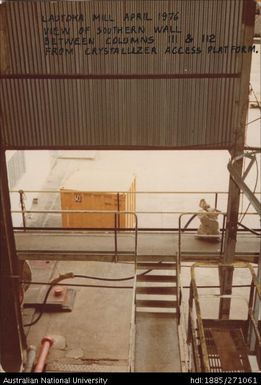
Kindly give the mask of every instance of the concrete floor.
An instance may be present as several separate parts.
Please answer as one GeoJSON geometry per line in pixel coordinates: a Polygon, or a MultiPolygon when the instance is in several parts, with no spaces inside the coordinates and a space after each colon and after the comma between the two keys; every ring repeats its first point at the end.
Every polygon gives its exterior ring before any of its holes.
{"type": "MultiPolygon", "coordinates": [[[[45,312],[37,324],[27,329],[28,335],[28,344],[37,346],[39,351],[40,344],[42,337],[47,335],[53,337],[55,342],[48,356],[46,371],[73,372],[127,372],[129,363],[130,333],[133,292],[133,279],[120,282],[106,282],[76,278],[62,282],[70,284],[75,283],[98,285],[125,286],[127,289],[110,289],[77,287],[74,305],[71,312],[45,312]]],[[[175,316],[158,314],[153,316],[147,313],[137,313],[136,323],[135,352],[135,371],[144,372],[170,372],[181,371],[180,362],[177,323],[175,316]]],[[[84,274],[99,277],[121,278],[134,275],[134,264],[60,261],[61,262],[30,261],[33,272],[33,280],[40,281],[47,281],[64,273],[84,274]]],[[[29,323],[37,314],[31,309],[27,307],[24,311],[24,322],[29,323]]],[[[31,285],[25,299],[37,294],[42,287],[31,285]]]]}
{"type": "Polygon", "coordinates": [[[152,315],[148,313],[138,313],[136,320],[136,338],[135,361],[135,371],[140,372],[179,372],[181,371],[178,335],[177,320],[175,317],[167,316],[163,314],[152,315]]]}
{"type": "MultiPolygon", "coordinates": [[[[37,324],[31,327],[28,336],[28,343],[39,347],[42,336],[49,335],[54,337],[55,342],[48,357],[47,371],[58,371],[65,372],[69,371],[82,372],[95,371],[99,372],[118,371],[126,372],[128,368],[129,336],[130,330],[132,295],[132,289],[122,289],[82,288],[76,287],[76,297],[72,312],[45,313],[37,324]]],[[[71,271],[77,274],[87,274],[92,276],[116,278],[131,276],[133,272],[133,266],[120,264],[85,262],[58,262],[55,268],[51,267],[53,277],[71,271]]],[[[74,283],[119,286],[132,286],[132,280],[123,282],[103,282],[95,280],[79,279],[63,281],[67,283],[74,283]]],[[[28,322],[28,311],[32,317],[31,309],[24,309],[25,320],[28,322]]],[[[33,268],[36,261],[31,261],[33,268]]]]}

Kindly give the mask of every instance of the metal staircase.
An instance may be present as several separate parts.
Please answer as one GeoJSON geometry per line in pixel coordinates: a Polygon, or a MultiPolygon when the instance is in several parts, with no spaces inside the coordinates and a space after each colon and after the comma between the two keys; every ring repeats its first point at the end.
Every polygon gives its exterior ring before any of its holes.
{"type": "Polygon", "coordinates": [[[147,372],[171,372],[180,371],[180,356],[178,338],[179,307],[179,292],[178,288],[179,282],[178,275],[179,267],[175,256],[157,256],[139,255],[136,260],[135,267],[136,274],[135,278],[133,302],[133,312],[132,337],[130,357],[130,371],[147,372]]]}
{"type": "Polygon", "coordinates": [[[153,262],[153,256],[151,261],[139,261],[136,265],[136,280],[135,295],[136,313],[153,313],[154,315],[163,314],[175,317],[178,315],[178,302],[177,295],[178,291],[177,284],[177,266],[176,262],[167,262],[163,261],[157,262],[153,262]]]}

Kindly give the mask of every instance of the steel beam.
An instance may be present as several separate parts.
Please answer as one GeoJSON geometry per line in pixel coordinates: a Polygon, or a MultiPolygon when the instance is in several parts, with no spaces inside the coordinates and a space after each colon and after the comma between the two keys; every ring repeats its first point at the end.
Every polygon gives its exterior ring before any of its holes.
{"type": "MultiPolygon", "coordinates": [[[[249,200],[249,201],[252,205],[260,217],[261,215],[261,205],[259,201],[244,181],[246,172],[248,173],[249,169],[249,166],[246,171],[242,177],[241,176],[238,172],[236,165],[236,161],[237,162],[241,161],[239,159],[235,161],[230,161],[228,165],[228,169],[230,173],[231,176],[237,185],[243,192],[249,200]]],[[[252,161],[251,159],[250,165],[253,165],[252,161]]],[[[244,156],[243,154],[241,158],[245,157],[244,156]]]]}
{"type": "Polygon", "coordinates": [[[8,372],[17,372],[21,371],[22,365],[22,354],[26,344],[25,337],[23,331],[20,306],[19,301],[19,261],[16,254],[14,236],[13,234],[9,196],[7,172],[5,152],[0,148],[0,251],[1,257],[0,276],[0,358],[3,369],[8,372]]]}
{"type": "MultiPolygon", "coordinates": [[[[235,128],[233,142],[233,146],[230,150],[231,158],[235,159],[244,152],[245,142],[245,131],[248,107],[249,84],[251,64],[251,55],[244,55],[242,58],[242,67],[244,71],[241,76],[241,81],[237,92],[238,96],[237,107],[234,112],[232,123],[235,128]]],[[[233,263],[235,255],[237,236],[237,227],[240,199],[240,188],[236,183],[230,174],[229,187],[229,192],[227,210],[227,217],[223,263],[226,264],[233,263]]],[[[244,42],[247,46],[253,43],[255,12],[256,6],[254,1],[247,1],[245,0],[243,4],[242,23],[242,33],[245,37],[244,42]]],[[[219,270],[220,276],[221,295],[231,295],[232,291],[233,272],[233,268],[226,267],[219,270]]],[[[230,298],[223,298],[220,300],[219,315],[219,319],[229,319],[231,302],[230,298]]],[[[241,157],[234,165],[234,169],[237,175],[241,177],[243,168],[243,160],[241,157]]]]}

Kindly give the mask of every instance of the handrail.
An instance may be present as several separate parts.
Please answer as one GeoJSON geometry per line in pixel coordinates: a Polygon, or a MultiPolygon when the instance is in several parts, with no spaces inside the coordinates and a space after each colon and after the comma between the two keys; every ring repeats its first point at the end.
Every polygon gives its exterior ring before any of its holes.
{"type": "Polygon", "coordinates": [[[196,262],[191,266],[191,270],[193,273],[193,277],[195,277],[195,269],[199,267],[215,268],[222,267],[245,268],[248,268],[251,274],[255,288],[256,288],[259,298],[261,299],[261,285],[259,282],[255,272],[254,269],[250,263],[246,262],[241,262],[225,263],[221,263],[207,262],[209,263],[203,262],[196,262]]]}
{"type": "Polygon", "coordinates": [[[194,271],[191,267],[191,286],[194,302],[195,300],[195,306],[197,321],[199,337],[202,355],[202,366],[203,371],[210,372],[210,368],[208,358],[208,354],[205,336],[203,323],[201,315],[201,310],[200,306],[198,293],[194,274],[194,271]]]}
{"type": "Polygon", "coordinates": [[[193,317],[192,310],[190,307],[188,311],[189,313],[188,322],[188,326],[189,332],[191,335],[189,339],[188,338],[188,343],[189,343],[191,339],[192,345],[192,350],[196,372],[200,372],[201,370],[201,366],[199,349],[198,347],[197,340],[196,331],[195,333],[196,328],[193,317]]]}
{"type": "Polygon", "coordinates": [[[176,286],[177,294],[176,292],[177,300],[177,304],[178,304],[177,308],[179,313],[178,316],[178,324],[180,324],[180,314],[181,290],[180,273],[180,263],[181,265],[180,256],[178,252],[176,254],[176,286]]]}
{"type": "MultiPolygon", "coordinates": [[[[47,213],[51,214],[68,213],[97,213],[97,210],[25,210],[24,212],[27,214],[40,213],[44,214],[47,213]]],[[[136,214],[182,214],[186,215],[186,214],[190,215],[195,214],[199,214],[199,211],[190,211],[186,212],[182,211],[135,211],[136,214]]],[[[11,213],[16,213],[14,214],[22,213],[22,210],[12,210],[11,213]]],[[[100,211],[100,213],[114,213],[114,211],[109,211],[103,210],[105,211],[100,211]]],[[[249,215],[259,215],[255,212],[249,212],[251,213],[246,213],[249,215]]],[[[218,212],[218,214],[223,215],[221,214],[226,215],[226,213],[224,212],[218,212]]],[[[119,214],[124,213],[126,212],[124,211],[119,211],[118,210],[119,214]]],[[[241,212],[239,212],[239,214],[244,214],[241,212]]]]}
{"type": "MultiPolygon", "coordinates": [[[[14,189],[9,191],[12,193],[18,193],[19,195],[20,206],[21,210],[11,210],[11,214],[21,214],[22,218],[23,228],[26,228],[26,214],[49,214],[76,213],[80,214],[89,213],[95,212],[97,210],[49,210],[51,209],[43,210],[26,210],[24,199],[26,193],[55,194],[59,194],[61,190],[56,190],[52,189],[48,190],[21,190],[23,189],[16,190],[14,189]]],[[[132,194],[137,195],[141,194],[156,195],[172,195],[181,195],[179,194],[190,195],[200,194],[215,195],[215,201],[214,206],[217,207],[218,201],[218,195],[228,195],[228,191],[163,191],[104,191],[103,194],[111,194],[113,193],[118,195],[121,194],[132,194]]],[[[138,214],[147,215],[178,215],[184,213],[184,211],[161,211],[157,210],[149,211],[145,210],[145,211],[140,210],[135,212],[138,214]]],[[[256,215],[256,212],[248,212],[248,215],[256,215]]],[[[193,212],[193,217],[195,217],[198,212],[193,212]]],[[[185,225],[185,229],[191,221],[190,221],[185,225]]],[[[101,193],[100,191],[98,192],[92,191],[92,193],[101,193]]],[[[256,194],[261,194],[261,192],[256,192],[256,194]]],[[[245,213],[238,213],[240,214],[246,214],[245,213]]]]}
{"type": "Polygon", "coordinates": [[[189,353],[187,340],[188,338],[187,334],[186,321],[186,312],[185,308],[186,306],[184,300],[184,296],[182,295],[184,287],[182,281],[180,277],[177,278],[179,278],[179,282],[178,286],[180,291],[180,296],[177,309],[179,313],[178,314],[178,336],[180,356],[181,370],[181,372],[188,372],[189,370],[189,353]]]}
{"type": "MultiPolygon", "coordinates": [[[[201,262],[196,262],[191,267],[191,291],[189,305],[189,316],[192,317],[192,313],[193,299],[195,303],[196,318],[197,320],[199,337],[202,354],[202,360],[203,370],[210,371],[208,360],[208,356],[206,340],[204,332],[203,321],[202,319],[199,298],[196,281],[195,270],[197,268],[203,267],[212,268],[228,267],[239,268],[248,268],[250,272],[252,277],[252,281],[260,300],[261,298],[261,286],[256,275],[254,270],[251,264],[246,262],[226,263],[220,263],[218,264],[210,262],[209,263],[201,262]]],[[[251,323],[252,321],[254,331],[259,345],[260,347],[261,340],[260,335],[256,321],[253,316],[253,311],[250,307],[248,312],[251,323]]],[[[229,297],[233,297],[233,295],[229,295],[229,297]]],[[[191,321],[189,317],[189,319],[191,327],[191,321]]]]}
{"type": "MultiPolygon", "coordinates": [[[[179,227],[178,234],[178,251],[179,257],[181,260],[181,242],[182,224],[182,220],[183,216],[187,215],[191,215],[195,216],[199,214],[199,211],[195,212],[183,212],[183,213],[179,215],[178,222],[178,229],[179,227]]],[[[221,245],[223,245],[224,229],[223,227],[222,231],[221,240],[221,245]]],[[[226,216],[226,212],[218,212],[219,215],[223,215],[223,218],[226,216]]],[[[223,220],[223,224],[224,223],[224,219],[223,220]]]]}
{"type": "MultiPolygon", "coordinates": [[[[186,231],[186,227],[182,227],[182,217],[186,215],[192,215],[193,219],[201,212],[198,211],[196,212],[184,212],[179,215],[178,224],[178,250],[179,258],[181,258],[181,245],[182,231],[183,233],[185,229],[186,231]]],[[[223,246],[225,227],[225,221],[227,213],[226,212],[218,211],[217,214],[223,216],[223,223],[220,243],[221,241],[220,255],[222,255],[223,250],[223,246]]],[[[260,235],[260,234],[253,230],[245,226],[242,226],[242,224],[240,224],[245,230],[250,232],[256,235],[260,235]]],[[[259,215],[256,213],[246,213],[249,215],[259,215]]],[[[241,214],[240,212],[239,215],[241,214]]]]}
{"type": "MultiPolygon", "coordinates": [[[[181,254],[181,234],[184,230],[188,229],[182,228],[181,223],[182,217],[186,215],[193,215],[193,218],[199,214],[199,211],[190,211],[186,212],[176,211],[137,211],[133,212],[127,211],[103,210],[77,210],[73,209],[73,210],[18,210],[12,210],[11,213],[16,214],[22,214],[23,222],[23,226],[22,228],[24,231],[28,229],[32,229],[35,227],[26,227],[26,214],[70,214],[74,213],[81,214],[110,214],[122,215],[126,214],[135,215],[135,227],[138,222],[137,214],[164,214],[175,215],[179,214],[178,223],[178,228],[172,228],[166,230],[178,230],[178,257],[180,260],[181,254]]],[[[221,212],[221,211],[217,213],[223,216],[223,223],[221,239],[221,244],[220,255],[222,254],[224,233],[225,230],[224,225],[226,216],[226,212],[221,212]]],[[[254,212],[252,213],[247,213],[247,215],[259,215],[254,212]]],[[[258,235],[260,234],[254,231],[250,229],[248,230],[258,235]]],[[[129,227],[127,231],[132,230],[132,227],[129,227]]],[[[81,227],[83,230],[88,228],[81,227]]],[[[114,231],[116,231],[115,224],[114,231]]],[[[93,231],[93,228],[89,229],[93,231]]],[[[164,230],[164,228],[160,230],[164,230]]],[[[99,230],[99,228],[96,229],[99,230]]]]}
{"type": "Polygon", "coordinates": [[[131,316],[130,330],[129,345],[128,364],[128,369],[129,373],[134,371],[135,359],[135,343],[136,323],[136,267],[135,269],[135,277],[133,287],[132,307],[131,316]]]}
{"type": "MultiPolygon", "coordinates": [[[[228,191],[108,191],[102,191],[103,194],[121,193],[128,194],[189,194],[220,194],[228,195],[228,191]]],[[[8,191],[11,193],[18,193],[21,191],[29,193],[60,193],[61,190],[51,190],[53,189],[47,190],[34,190],[12,189],[8,191]]],[[[91,191],[91,193],[101,193],[101,191],[91,191]]],[[[257,191],[259,192],[255,192],[255,194],[261,194],[261,191],[257,191]]]]}
{"type": "Polygon", "coordinates": [[[259,331],[257,322],[254,316],[254,313],[252,309],[249,309],[249,318],[252,324],[254,332],[256,337],[257,343],[259,346],[260,348],[261,346],[261,336],[259,331]]]}
{"type": "MultiPolygon", "coordinates": [[[[134,212],[128,211],[102,210],[81,210],[80,213],[102,214],[108,214],[113,215],[115,216],[114,225],[114,230],[115,234],[114,241],[114,250],[115,262],[117,262],[118,250],[118,232],[122,230],[118,226],[118,222],[117,217],[121,215],[130,215],[134,216],[134,228],[131,230],[134,231],[135,236],[134,251],[135,265],[136,267],[137,259],[138,237],[138,218],[136,213],[134,212]]],[[[78,210],[52,210],[55,212],[78,212],[78,210]]],[[[91,252],[95,254],[95,250],[91,252]]]]}
{"type": "MultiPolygon", "coordinates": [[[[256,231],[244,225],[240,222],[237,222],[237,225],[243,228],[243,229],[252,233],[255,235],[260,235],[259,232],[256,231]]],[[[199,215],[195,214],[194,215],[193,214],[182,229],[182,232],[184,232],[188,227],[191,222],[196,218],[197,218],[197,216],[199,215]]],[[[224,229],[224,226],[223,227],[224,229]]]]}
{"type": "MultiPolygon", "coordinates": [[[[80,214],[83,213],[96,213],[97,210],[25,210],[24,213],[27,214],[55,214],[72,213],[76,213],[80,214]]],[[[181,211],[147,211],[135,210],[136,215],[137,214],[188,214],[190,215],[195,214],[199,214],[199,211],[185,211],[187,212],[181,211]]],[[[23,210],[11,210],[11,213],[16,214],[21,214],[23,210]]],[[[251,213],[246,213],[249,215],[259,215],[255,212],[249,212],[251,213]]],[[[223,212],[219,212],[219,214],[223,214],[225,215],[227,213],[223,212]]],[[[108,213],[112,213],[113,215],[113,211],[108,211],[108,213]]],[[[102,212],[106,213],[106,209],[102,212]]],[[[244,214],[241,212],[239,212],[239,214],[244,214]]],[[[121,213],[125,213],[120,211],[119,211],[121,213]]]]}

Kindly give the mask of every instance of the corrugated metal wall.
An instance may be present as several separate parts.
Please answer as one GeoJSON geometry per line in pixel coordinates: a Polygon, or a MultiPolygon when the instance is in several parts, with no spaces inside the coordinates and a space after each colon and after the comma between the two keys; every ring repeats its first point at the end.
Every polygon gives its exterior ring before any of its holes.
{"type": "Polygon", "coordinates": [[[236,79],[178,79],[173,80],[11,80],[3,80],[1,92],[6,143],[12,145],[13,143],[26,147],[62,145],[73,146],[95,145],[100,146],[172,146],[181,146],[205,144],[223,146],[230,142],[232,115],[232,104],[235,99],[235,85],[236,79]]]}
{"type": "MultiPolygon", "coordinates": [[[[137,12],[143,13],[148,12],[154,22],[146,22],[146,36],[154,35],[154,27],[157,19],[159,26],[172,25],[183,31],[182,37],[177,34],[178,40],[184,40],[185,35],[189,33],[193,35],[195,43],[201,41],[203,34],[215,33],[221,43],[226,42],[235,43],[241,40],[242,1],[220,0],[209,0],[149,1],[145,0],[127,1],[110,0],[104,1],[62,1],[58,2],[38,1],[15,1],[8,4],[7,18],[10,52],[10,73],[18,73],[37,74],[41,73],[64,74],[72,73],[111,74],[150,74],[222,73],[231,74],[239,71],[236,54],[228,55],[220,55],[217,60],[217,55],[175,55],[169,58],[162,54],[154,55],[97,55],[89,56],[84,54],[85,48],[91,45],[83,45],[74,50],[74,54],[66,56],[45,55],[43,40],[45,35],[44,30],[57,27],[59,31],[70,28],[69,34],[53,35],[55,38],[84,37],[94,36],[92,33],[78,34],[80,27],[90,26],[92,32],[100,25],[106,29],[116,26],[123,26],[122,17],[126,12],[132,13],[137,12]],[[42,23],[42,15],[47,20],[49,15],[84,15],[84,22],[71,22],[53,21],[42,23]],[[164,10],[169,12],[179,10],[179,21],[158,21],[158,14],[164,10]],[[90,23],[90,17],[94,14],[112,15],[114,22],[90,23]]],[[[165,46],[166,33],[158,33],[157,40],[157,46],[165,46]]],[[[99,46],[103,47],[108,35],[101,33],[96,40],[99,46]]],[[[145,25],[144,21],[126,21],[126,25],[140,27],[145,25]]],[[[138,34],[119,34],[113,33],[109,36],[138,36],[138,34]]],[[[69,48],[73,46],[65,44],[61,46],[69,48]]],[[[121,48],[122,44],[114,44],[121,48]]]]}
{"type": "Polygon", "coordinates": [[[142,147],[185,148],[193,146],[200,147],[228,148],[233,141],[233,133],[238,123],[237,103],[242,68],[242,55],[234,52],[221,54],[207,53],[207,46],[243,45],[244,39],[242,23],[243,1],[217,0],[137,1],[100,0],[94,1],[61,1],[57,2],[39,1],[16,1],[6,3],[0,7],[2,23],[0,30],[2,64],[0,68],[2,77],[0,90],[1,104],[2,138],[6,148],[42,147],[81,148],[105,146],[138,148],[142,147]],[[138,38],[146,36],[155,39],[153,43],[138,43],[142,48],[156,46],[157,54],[123,54],[121,49],[135,48],[138,44],[109,44],[107,39],[115,38],[119,39],[133,37],[138,38]],[[191,54],[166,54],[165,50],[172,35],[176,39],[172,46],[195,47],[200,46],[204,52],[191,54]],[[94,47],[119,48],[119,54],[86,54],[86,48],[90,53],[94,47]],[[123,22],[124,14],[147,13],[152,21],[131,20],[123,22]],[[182,32],[154,33],[154,27],[167,26],[182,32]],[[61,15],[83,15],[83,21],[63,21],[61,15]],[[110,16],[114,21],[90,21],[93,14],[110,16]],[[163,12],[178,13],[178,20],[163,20],[163,12]],[[207,34],[216,34],[216,44],[201,42],[207,34]],[[108,28],[123,28],[123,32],[108,34],[108,28]],[[193,35],[193,43],[183,43],[188,34],[193,35]],[[76,44],[69,45],[68,40],[79,36],[76,44]],[[60,16],[59,21],[50,21],[51,15],[60,16]],[[98,26],[107,33],[97,35],[98,26]],[[145,33],[140,33],[138,29],[145,26],[145,33]],[[63,55],[55,54],[63,49],[63,55]],[[58,49],[53,55],[53,47],[58,49]],[[89,31],[81,33],[87,27],[89,31]]]}

